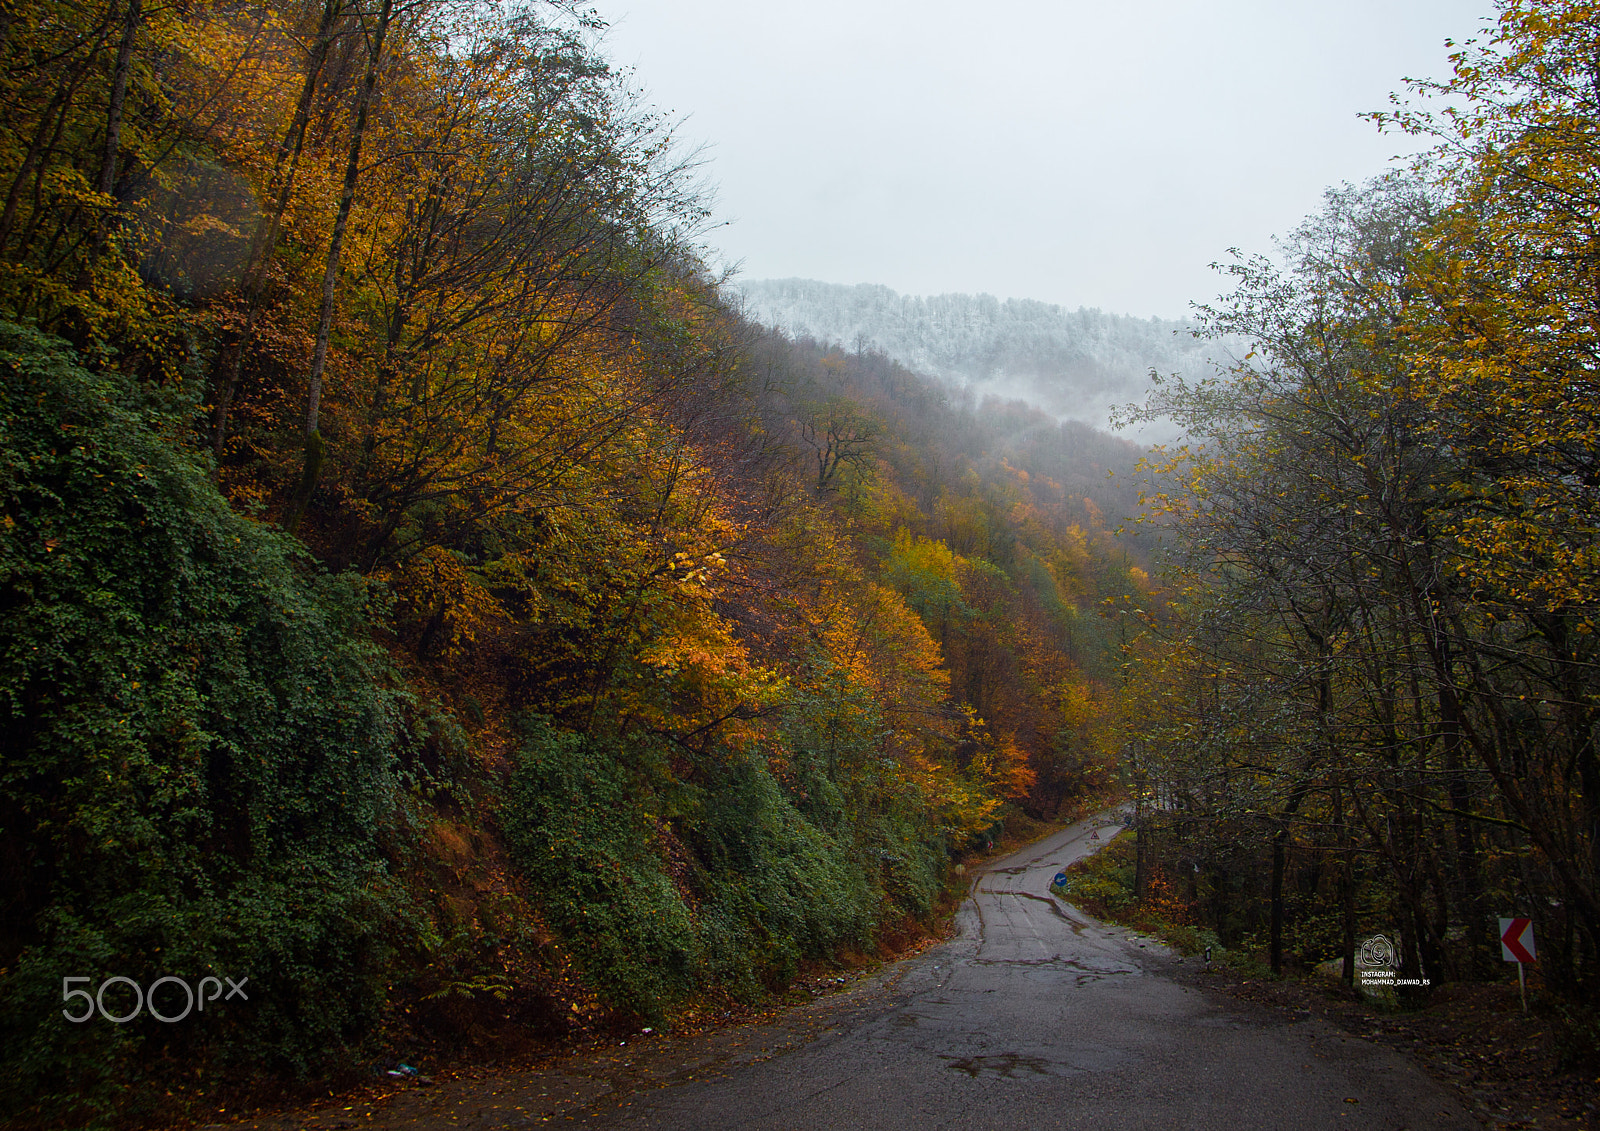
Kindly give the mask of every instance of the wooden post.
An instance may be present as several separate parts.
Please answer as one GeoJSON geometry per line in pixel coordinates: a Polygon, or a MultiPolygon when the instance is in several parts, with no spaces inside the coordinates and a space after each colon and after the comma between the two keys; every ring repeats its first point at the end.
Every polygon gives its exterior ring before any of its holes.
{"type": "Polygon", "coordinates": [[[1147,778],[1145,771],[1141,769],[1135,769],[1133,774],[1135,793],[1135,826],[1136,846],[1135,903],[1142,903],[1145,898],[1148,879],[1148,866],[1147,859],[1148,837],[1144,812],[1144,796],[1147,778]]]}

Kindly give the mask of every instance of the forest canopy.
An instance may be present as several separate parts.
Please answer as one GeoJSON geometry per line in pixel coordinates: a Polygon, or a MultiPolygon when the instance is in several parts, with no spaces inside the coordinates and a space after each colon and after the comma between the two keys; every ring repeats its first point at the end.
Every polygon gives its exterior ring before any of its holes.
{"type": "Polygon", "coordinates": [[[1190,870],[1189,905],[1230,943],[1259,938],[1274,969],[1338,959],[1350,981],[1357,940],[1378,928],[1393,932],[1410,1001],[1425,1000],[1427,983],[1499,976],[1498,918],[1530,917],[1539,940],[1538,973],[1564,1018],[1572,1054],[1593,1058],[1600,951],[1600,769],[1596,748],[1597,344],[1595,209],[1600,199],[1600,91],[1594,80],[1600,16],[1592,5],[1522,0],[1504,4],[1494,33],[1456,48],[1450,80],[1415,84],[1417,98],[1375,118],[1434,143],[1412,170],[1339,190],[1271,257],[1241,258],[1232,265],[1233,295],[1207,312],[1209,328],[1252,343],[1236,366],[1208,381],[1168,381],[1146,411],[1176,418],[1190,435],[1164,466],[1181,483],[1152,506],[1181,547],[1167,580],[1183,596],[1137,645],[1145,724],[1128,734],[1152,801],[1161,868],[1190,870]]]}
{"type": "MultiPolygon", "coordinates": [[[[1495,917],[1534,919],[1544,982],[1581,1047],[1595,1048],[1600,937],[1596,650],[1600,130],[1600,8],[1555,0],[1504,0],[1495,33],[1455,49],[1452,75],[1376,118],[1434,144],[1411,171],[1337,190],[1278,250],[1228,267],[1234,290],[1198,320],[1238,360],[1209,378],[1166,376],[1135,417],[1180,426],[1187,441],[1155,455],[1033,406],[948,386],[857,342],[791,338],[749,320],[700,241],[708,213],[694,158],[597,48],[597,21],[576,6],[401,0],[14,1],[0,14],[0,754],[0,1115],[26,1123],[90,1125],[208,1111],[221,1086],[330,1080],[408,1048],[457,1055],[507,1038],[676,1022],[715,1002],[763,1000],[810,968],[895,949],[932,928],[956,861],[993,842],[1007,822],[1055,820],[1130,788],[1139,817],[1139,891],[1282,970],[1338,959],[1350,979],[1359,937],[1388,930],[1412,980],[1496,977],[1495,917]],[[82,1024],[61,1009],[63,986],[85,981],[119,1011],[160,981],[245,978],[255,990],[175,1026],[135,1007],[125,1024],[82,1024]]],[[[1062,314],[1013,307],[1054,357],[1062,314]]]]}
{"type": "Polygon", "coordinates": [[[596,51],[593,18],[563,4],[502,6],[419,0],[85,4],[24,0],[0,9],[0,192],[0,509],[0,1029],[6,1117],[80,1124],[200,1110],[223,1081],[326,1079],[394,1048],[468,1049],[512,1030],[554,1037],[593,1026],[665,1019],[719,995],[754,1001],[814,965],[894,946],[929,929],[953,859],[992,839],[1008,816],[1067,813],[1113,784],[1124,610],[1152,591],[1143,541],[1115,533],[1136,504],[1136,448],[1015,402],[976,401],[873,353],[769,333],[737,312],[695,242],[706,208],[672,132],[596,51]],[[173,1025],[137,1008],[133,990],[245,976],[255,991],[173,1025]],[[74,1023],[59,997],[74,982],[100,989],[123,1025],[74,1023]]]}

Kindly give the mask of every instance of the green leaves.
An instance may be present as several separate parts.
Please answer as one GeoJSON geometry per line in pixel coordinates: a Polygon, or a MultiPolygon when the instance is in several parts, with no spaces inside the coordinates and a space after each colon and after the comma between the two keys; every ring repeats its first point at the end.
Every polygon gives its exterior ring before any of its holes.
{"type": "Polygon", "coordinates": [[[0,995],[5,1069],[18,1083],[7,1095],[24,1103],[34,1087],[67,1079],[90,1092],[140,1049],[153,1056],[175,1031],[143,1018],[122,1026],[64,1026],[54,1005],[63,976],[125,976],[147,986],[163,975],[247,974],[259,995],[187,1025],[182,1036],[190,1055],[304,1073],[352,1038],[381,1005],[379,947],[362,939],[389,914],[379,832],[388,823],[406,699],[388,687],[387,667],[366,639],[364,588],[351,579],[326,576],[305,562],[289,540],[233,513],[211,485],[202,464],[167,441],[191,407],[183,399],[82,369],[60,343],[14,326],[0,326],[0,579],[0,834],[5,857],[18,863],[4,878],[9,915],[0,935],[0,995]]]}
{"type": "Polygon", "coordinates": [[[700,946],[683,899],[652,854],[640,849],[650,842],[651,821],[640,800],[636,779],[610,748],[530,719],[516,769],[502,812],[502,828],[519,864],[538,893],[539,906],[598,991],[614,1005],[653,1020],[694,985],[700,946]]]}
{"type": "MultiPolygon", "coordinates": [[[[870,948],[879,925],[928,911],[939,887],[945,857],[915,808],[877,801],[875,812],[837,787],[852,772],[831,761],[831,752],[798,748],[791,755],[795,777],[809,801],[800,801],[775,778],[763,759],[720,751],[704,760],[693,784],[667,788],[660,771],[669,751],[641,752],[659,741],[638,733],[623,739],[596,739],[556,729],[547,719],[527,720],[516,769],[501,810],[502,829],[548,923],[607,1005],[654,1019],[692,990],[715,984],[749,995],[788,984],[803,958],[826,959],[843,947],[870,948]]],[[[809,717],[798,721],[793,740],[827,742],[826,727],[809,717]]]]}

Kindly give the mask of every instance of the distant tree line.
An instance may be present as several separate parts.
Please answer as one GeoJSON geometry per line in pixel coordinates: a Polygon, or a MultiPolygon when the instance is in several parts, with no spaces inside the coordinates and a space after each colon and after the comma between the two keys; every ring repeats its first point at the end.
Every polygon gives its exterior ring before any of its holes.
{"type": "Polygon", "coordinates": [[[1147,410],[1176,420],[1189,434],[1165,468],[1178,481],[1151,508],[1180,536],[1169,576],[1176,600],[1135,647],[1129,695],[1149,713],[1127,739],[1154,812],[1148,837],[1194,915],[1266,951],[1274,968],[1338,958],[1349,981],[1361,939],[1380,932],[1399,938],[1400,974],[1439,982],[1501,975],[1497,917],[1532,917],[1538,942],[1537,977],[1592,1055],[1600,980],[1600,767],[1597,761],[1600,395],[1596,382],[1600,252],[1591,223],[1600,195],[1600,92],[1594,77],[1600,20],[1587,5],[1533,0],[1502,4],[1496,34],[1456,50],[1451,79],[1418,87],[1453,107],[1436,116],[1405,106],[1378,120],[1438,143],[1412,172],[1329,192],[1325,208],[1282,245],[1280,257],[1236,261],[1232,297],[1206,313],[1211,329],[1252,342],[1252,352],[1214,380],[1166,382],[1147,410]]]}

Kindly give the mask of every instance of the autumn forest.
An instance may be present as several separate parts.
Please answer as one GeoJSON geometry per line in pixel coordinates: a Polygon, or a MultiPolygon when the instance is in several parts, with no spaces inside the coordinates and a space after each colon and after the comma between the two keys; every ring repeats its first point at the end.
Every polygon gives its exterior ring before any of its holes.
{"type": "Polygon", "coordinates": [[[183,1116],[229,1084],[344,1080],[397,1049],[461,1050],[616,1026],[668,1025],[710,1001],[765,1001],[807,970],[889,954],[934,930],[961,887],[953,868],[1001,836],[1128,800],[1139,814],[1138,897],[1281,974],[1340,959],[1348,981],[1361,937],[1390,931],[1403,971],[1439,980],[1503,978],[1492,927],[1497,914],[1535,919],[1542,984],[1577,1047],[1600,1047],[1600,681],[1596,680],[1600,139],[1600,8],[1555,0],[1505,0],[1498,37],[1454,49],[1454,73],[1376,123],[1436,143],[1411,171],[1340,190],[1269,258],[1240,258],[1197,332],[1218,345],[1215,373],[1162,377],[1131,417],[1175,422],[1188,439],[1153,452],[1023,402],[980,397],[862,346],[788,337],[754,320],[709,262],[698,161],[595,46],[595,17],[573,6],[404,0],[3,0],[0,10],[0,846],[0,1115],[36,1126],[183,1116]],[[153,983],[248,977],[253,992],[172,1023],[76,1024],[62,1011],[63,984],[153,983]]]}
{"type": "Polygon", "coordinates": [[[659,1021],[696,994],[762,995],[810,964],[923,932],[951,864],[1021,806],[1043,817],[1104,791],[1115,778],[1113,686],[1125,627],[1101,605],[1151,584],[1110,517],[1134,509],[1134,447],[1019,404],[974,403],[877,355],[782,338],[741,317],[696,255],[696,189],[663,127],[593,54],[573,12],[428,3],[143,7],[120,0],[108,7],[49,4],[6,8],[5,383],[3,1012],[10,1096],[68,1116],[127,1107],[127,1083],[204,1094],[214,1073],[314,1078],[371,1056],[376,1041],[479,1039],[512,1025],[552,1033],[621,1015],[659,1021]],[[76,1026],[61,1019],[61,979],[242,973],[257,993],[185,1025],[76,1026]]]}

